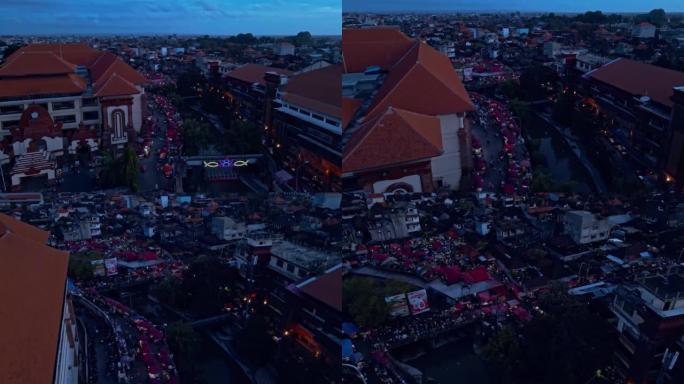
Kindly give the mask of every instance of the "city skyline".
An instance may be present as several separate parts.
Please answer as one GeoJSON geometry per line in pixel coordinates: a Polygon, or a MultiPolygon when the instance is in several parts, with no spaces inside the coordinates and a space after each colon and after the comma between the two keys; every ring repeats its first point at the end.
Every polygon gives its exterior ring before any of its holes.
{"type": "Polygon", "coordinates": [[[116,3],[100,0],[91,1],[86,8],[82,2],[71,0],[8,0],[3,2],[3,11],[0,15],[0,35],[11,35],[136,34],[233,35],[240,33],[251,33],[257,35],[291,35],[304,30],[316,35],[339,35],[341,31],[341,0],[299,0],[288,2],[281,0],[262,0],[246,2],[238,0],[173,0],[162,3],[149,0],[138,1],[126,0],[116,3]],[[197,24],[198,19],[205,21],[197,24]]]}
{"type": "Polygon", "coordinates": [[[619,13],[630,13],[647,12],[656,8],[662,8],[669,12],[684,12],[684,4],[674,0],[664,0],[653,2],[643,2],[635,0],[616,1],[618,0],[603,1],[599,4],[586,0],[573,1],[563,0],[542,1],[506,0],[489,0],[475,3],[461,0],[452,1],[448,0],[376,0],[371,3],[361,0],[345,0],[342,7],[344,12],[403,12],[407,11],[416,12],[440,12],[463,11],[467,12],[490,11],[552,12],[558,12],[573,13],[600,10],[604,12],[619,13]]]}

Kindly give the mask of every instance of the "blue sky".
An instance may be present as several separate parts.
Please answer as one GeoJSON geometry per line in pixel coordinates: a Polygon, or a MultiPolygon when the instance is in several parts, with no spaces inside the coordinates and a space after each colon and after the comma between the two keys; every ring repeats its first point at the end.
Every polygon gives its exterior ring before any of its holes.
{"type": "Polygon", "coordinates": [[[232,34],[243,33],[284,35],[306,30],[314,34],[341,35],[341,0],[0,0],[0,34],[54,34],[137,33],[220,34],[232,34]]]}
{"type": "Polygon", "coordinates": [[[684,0],[552,0],[480,0],[476,1],[470,0],[343,0],[343,11],[402,11],[406,10],[425,11],[492,11],[496,10],[515,11],[544,11],[567,12],[584,12],[590,10],[601,10],[605,12],[646,12],[655,8],[662,8],[667,11],[676,12],[684,12],[684,0]]]}

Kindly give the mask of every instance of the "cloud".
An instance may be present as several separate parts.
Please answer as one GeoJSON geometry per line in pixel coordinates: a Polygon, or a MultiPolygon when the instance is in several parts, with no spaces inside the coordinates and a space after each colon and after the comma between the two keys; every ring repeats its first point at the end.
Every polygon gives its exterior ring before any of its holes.
{"type": "Polygon", "coordinates": [[[329,34],[338,33],[341,25],[341,0],[160,0],[91,0],[86,3],[82,0],[0,0],[0,34],[22,34],[125,33],[168,33],[231,34],[239,32],[251,32],[257,34],[284,34],[304,30],[319,34],[329,34]]]}

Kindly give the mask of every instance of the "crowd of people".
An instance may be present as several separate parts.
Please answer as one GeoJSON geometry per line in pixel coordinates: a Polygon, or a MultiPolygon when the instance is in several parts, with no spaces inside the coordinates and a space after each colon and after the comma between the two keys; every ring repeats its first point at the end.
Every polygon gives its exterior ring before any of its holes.
{"type": "MultiPolygon", "coordinates": [[[[489,143],[489,129],[494,127],[493,138],[500,138],[503,142],[502,149],[498,155],[499,161],[506,165],[505,170],[499,166],[487,168],[487,162],[484,158],[482,143],[474,137],[472,138],[473,160],[475,175],[473,182],[476,190],[481,191],[495,191],[499,190],[508,195],[527,193],[532,178],[529,154],[523,141],[520,127],[506,105],[503,103],[480,94],[472,92],[470,95],[476,107],[476,121],[485,128],[485,134],[489,143]],[[502,172],[503,179],[500,186],[486,185],[484,175],[488,172],[502,172]]],[[[489,165],[494,165],[492,160],[489,165]]]]}
{"type": "Polygon", "coordinates": [[[140,360],[144,362],[147,376],[152,384],[178,384],[180,380],[163,332],[143,316],[127,306],[113,299],[103,296],[94,288],[87,288],[84,296],[89,299],[103,311],[107,314],[106,318],[115,332],[114,344],[118,347],[113,349],[119,351],[120,359],[116,366],[118,370],[119,382],[137,382],[136,373],[132,372],[132,363],[136,360],[133,355],[140,354],[140,360]],[[136,348],[129,345],[130,340],[135,340],[137,344],[136,348]],[[119,323],[113,319],[120,319],[123,323],[119,323]]]}

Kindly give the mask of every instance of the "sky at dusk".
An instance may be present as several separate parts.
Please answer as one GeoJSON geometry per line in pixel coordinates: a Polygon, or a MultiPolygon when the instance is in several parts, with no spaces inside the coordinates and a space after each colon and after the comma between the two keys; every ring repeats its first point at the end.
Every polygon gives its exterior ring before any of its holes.
{"type": "Polygon", "coordinates": [[[684,12],[684,0],[566,0],[481,0],[477,1],[467,0],[343,0],[343,8],[344,12],[363,11],[492,11],[511,11],[532,12],[536,11],[559,12],[583,12],[591,10],[600,10],[604,12],[646,12],[655,8],[662,8],[669,12],[684,12]]]}
{"type": "Polygon", "coordinates": [[[0,0],[0,35],[9,34],[163,34],[171,33],[190,34],[230,35],[249,32],[258,35],[288,35],[307,30],[315,35],[341,35],[341,0],[0,0]]]}

